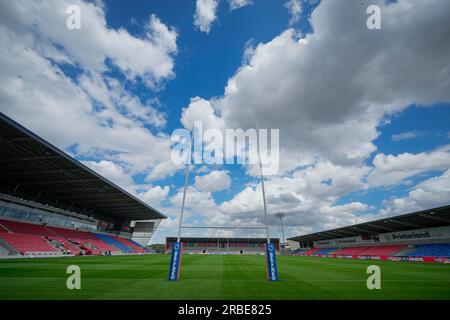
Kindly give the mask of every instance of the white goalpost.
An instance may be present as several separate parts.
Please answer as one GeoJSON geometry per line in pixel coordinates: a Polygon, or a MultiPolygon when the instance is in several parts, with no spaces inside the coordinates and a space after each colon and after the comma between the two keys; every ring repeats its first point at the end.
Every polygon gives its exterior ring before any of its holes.
{"type": "Polygon", "coordinates": [[[181,208],[179,223],[178,227],[177,242],[174,242],[172,246],[172,255],[169,270],[168,281],[175,281],[179,280],[181,264],[182,249],[181,234],[182,229],[226,229],[261,230],[266,229],[266,257],[267,279],[269,281],[278,281],[278,273],[276,261],[276,249],[275,244],[270,242],[269,227],[266,201],[265,192],[264,179],[260,153],[259,136],[257,133],[257,150],[262,192],[265,226],[261,227],[248,226],[248,227],[243,226],[239,227],[231,226],[183,226],[183,221],[187,188],[188,184],[190,167],[190,161],[185,163],[185,174],[184,185],[181,208]]]}

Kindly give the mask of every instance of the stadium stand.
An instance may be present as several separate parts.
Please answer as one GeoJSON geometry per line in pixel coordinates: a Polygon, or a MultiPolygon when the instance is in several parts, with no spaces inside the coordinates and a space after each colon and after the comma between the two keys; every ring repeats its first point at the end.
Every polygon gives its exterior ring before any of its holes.
{"type": "Polygon", "coordinates": [[[0,255],[32,254],[37,252],[41,255],[81,254],[140,253],[148,252],[142,245],[147,245],[160,221],[166,218],[163,214],[92,170],[66,153],[49,143],[0,112],[0,255]],[[108,238],[103,240],[96,236],[97,233],[108,234],[108,238]]]}
{"type": "Polygon", "coordinates": [[[123,252],[128,253],[135,252],[135,251],[121,242],[117,240],[111,236],[103,234],[95,234],[95,236],[112,247],[116,248],[122,251],[123,252]]]}
{"type": "MultiPolygon", "coordinates": [[[[265,244],[268,239],[262,238],[202,238],[186,237],[180,239],[183,244],[183,252],[188,253],[206,253],[239,254],[260,254],[265,252],[265,244]]],[[[171,252],[173,242],[177,240],[175,237],[166,237],[166,246],[165,248],[166,252],[171,252]]],[[[274,243],[278,252],[280,247],[279,239],[271,238],[271,243],[274,243]]]]}
{"type": "MultiPolygon", "coordinates": [[[[146,252],[146,248],[143,247],[134,241],[130,239],[122,238],[115,236],[110,236],[113,238],[119,242],[120,242],[129,248],[132,249],[133,252],[138,253],[142,253],[146,252]]],[[[150,252],[149,249],[148,252],[150,252]]]]}
{"type": "Polygon", "coordinates": [[[366,247],[363,251],[359,253],[359,255],[363,255],[370,256],[368,255],[378,256],[376,255],[383,256],[392,256],[396,254],[396,253],[404,250],[409,246],[405,245],[389,245],[385,246],[376,246],[366,247]]]}
{"type": "Polygon", "coordinates": [[[51,236],[46,238],[51,242],[54,243],[57,248],[61,250],[65,253],[70,254],[79,255],[83,250],[80,246],[80,245],[75,244],[66,239],[62,237],[56,236],[51,236]]]}
{"type": "Polygon", "coordinates": [[[408,256],[413,256],[418,257],[416,256],[427,257],[450,257],[450,243],[442,243],[438,244],[427,244],[417,245],[414,251],[408,253],[408,256]]]}
{"type": "Polygon", "coordinates": [[[23,223],[17,221],[3,220],[4,219],[0,220],[0,224],[5,228],[11,232],[21,234],[35,235],[42,236],[48,236],[55,235],[49,230],[41,225],[27,223],[23,223]]]}
{"type": "Polygon", "coordinates": [[[317,252],[321,250],[320,248],[312,248],[314,249],[307,250],[307,251],[302,254],[306,255],[313,255],[317,252]]]}
{"type": "Polygon", "coordinates": [[[58,250],[45,241],[42,237],[34,235],[17,234],[13,233],[7,233],[1,232],[0,235],[1,239],[5,241],[15,248],[18,252],[22,254],[40,252],[58,252],[58,250]]]}
{"type": "Polygon", "coordinates": [[[53,227],[46,227],[56,234],[72,242],[79,244],[82,249],[88,251],[88,254],[99,254],[110,251],[116,253],[121,251],[117,248],[111,246],[98,238],[93,234],[88,232],[75,230],[65,229],[51,226],[53,227]]]}
{"type": "Polygon", "coordinates": [[[361,255],[365,256],[374,255],[385,255],[387,256],[392,255],[407,248],[407,245],[388,245],[384,246],[373,246],[355,247],[351,247],[339,249],[333,252],[333,254],[340,255],[361,255]]]}
{"type": "Polygon", "coordinates": [[[130,239],[121,238],[115,235],[95,234],[89,232],[35,224],[8,220],[0,219],[0,239],[7,243],[21,254],[32,254],[37,252],[44,253],[68,253],[77,255],[83,252],[88,255],[93,254],[102,254],[110,251],[113,253],[142,253],[146,252],[144,248],[130,239]]]}
{"type": "Polygon", "coordinates": [[[311,256],[324,255],[360,256],[399,256],[422,257],[443,257],[445,258],[450,257],[450,243],[440,243],[438,244],[394,245],[374,246],[365,246],[341,248],[327,248],[319,249],[321,248],[307,249],[298,249],[291,252],[291,254],[298,255],[313,255],[311,256]]]}
{"type": "Polygon", "coordinates": [[[44,238],[44,234],[49,234],[48,230],[41,226],[28,224],[12,221],[0,220],[0,238],[12,246],[21,254],[39,252],[47,252],[52,253],[60,251],[48,243],[44,238]]]}
{"type": "Polygon", "coordinates": [[[306,249],[298,248],[300,249],[296,249],[290,252],[290,253],[294,255],[298,255],[302,254],[310,249],[306,249]]]}
{"type": "Polygon", "coordinates": [[[314,253],[315,255],[324,254],[330,254],[334,252],[334,251],[338,249],[339,248],[326,248],[319,250],[314,253]]]}
{"type": "Polygon", "coordinates": [[[443,206],[400,215],[338,228],[289,238],[289,241],[297,242],[301,249],[293,252],[293,254],[318,256],[323,255],[334,257],[399,261],[411,261],[445,263],[450,263],[450,205],[443,206]]]}

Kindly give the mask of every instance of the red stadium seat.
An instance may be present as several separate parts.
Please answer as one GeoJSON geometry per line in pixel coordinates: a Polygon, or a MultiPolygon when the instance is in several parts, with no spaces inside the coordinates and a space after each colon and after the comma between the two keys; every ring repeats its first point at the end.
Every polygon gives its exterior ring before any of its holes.
{"type": "Polygon", "coordinates": [[[7,220],[0,220],[0,238],[7,242],[20,253],[35,252],[62,252],[49,243],[46,239],[57,241],[67,250],[74,254],[78,254],[82,247],[94,254],[100,254],[105,251],[120,252],[118,249],[107,244],[88,232],[40,225],[7,220]]]}
{"type": "Polygon", "coordinates": [[[35,252],[57,252],[60,251],[45,240],[44,236],[50,234],[50,232],[40,225],[30,224],[6,220],[0,220],[1,227],[0,228],[0,238],[9,244],[19,252],[23,254],[35,252]]]}
{"type": "Polygon", "coordinates": [[[102,241],[94,235],[88,232],[76,230],[61,228],[50,226],[46,228],[50,230],[55,234],[56,234],[66,239],[80,244],[90,249],[93,254],[101,254],[102,251],[121,252],[116,248],[111,246],[102,241]]]}
{"type": "Polygon", "coordinates": [[[352,247],[339,249],[333,252],[333,254],[338,255],[351,255],[374,256],[387,256],[392,255],[398,252],[407,248],[407,245],[388,245],[384,246],[374,246],[352,247]]]}

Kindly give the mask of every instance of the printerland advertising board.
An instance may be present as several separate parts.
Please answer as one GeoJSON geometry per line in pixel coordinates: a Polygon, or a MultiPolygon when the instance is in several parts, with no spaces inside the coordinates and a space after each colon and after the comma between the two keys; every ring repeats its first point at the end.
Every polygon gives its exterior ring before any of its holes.
{"type": "Polygon", "coordinates": [[[424,229],[420,229],[405,231],[393,232],[381,234],[379,236],[379,242],[387,242],[397,241],[401,242],[410,241],[422,240],[445,239],[450,239],[450,226],[443,227],[431,228],[424,229]]]}

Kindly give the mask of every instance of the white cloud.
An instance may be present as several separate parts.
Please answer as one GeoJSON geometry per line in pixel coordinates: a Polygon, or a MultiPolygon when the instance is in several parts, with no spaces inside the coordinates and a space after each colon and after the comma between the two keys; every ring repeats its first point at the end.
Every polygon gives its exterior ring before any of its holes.
{"type": "Polygon", "coordinates": [[[392,140],[397,142],[400,141],[413,139],[419,136],[420,134],[419,132],[413,131],[407,131],[409,132],[405,132],[398,134],[393,134],[392,136],[392,140]]]}
{"type": "Polygon", "coordinates": [[[106,59],[116,66],[131,79],[140,78],[150,85],[155,85],[165,78],[173,77],[173,56],[177,51],[176,39],[178,34],[165,25],[154,15],[150,15],[144,36],[140,38],[132,36],[124,29],[115,30],[107,27],[104,8],[94,3],[89,3],[78,0],[70,1],[48,0],[50,1],[33,1],[28,3],[16,2],[2,2],[0,14],[4,26],[21,38],[29,37],[28,28],[33,28],[40,37],[37,45],[44,56],[51,52],[55,52],[62,57],[58,60],[64,60],[80,66],[82,68],[97,72],[107,71],[106,59]],[[66,9],[69,5],[79,5],[81,12],[81,30],[69,30],[66,26],[66,9]],[[63,50],[56,50],[62,46],[63,50]],[[137,58],[137,54],[142,58],[137,58]]]}
{"type": "Polygon", "coordinates": [[[450,168],[450,145],[430,152],[426,152],[415,154],[407,153],[403,153],[396,156],[393,155],[377,154],[373,161],[374,169],[368,176],[368,182],[373,186],[386,186],[396,184],[407,178],[414,176],[420,173],[432,170],[445,170],[450,168]]]}
{"type": "Polygon", "coordinates": [[[256,121],[261,128],[280,128],[281,167],[284,171],[293,169],[296,165],[313,162],[317,157],[341,164],[351,165],[360,163],[369,157],[376,149],[373,142],[379,134],[377,128],[386,116],[404,109],[413,103],[426,106],[438,101],[450,101],[450,78],[448,73],[450,46],[449,41],[442,41],[450,31],[450,23],[446,14],[447,4],[440,1],[424,1],[414,0],[415,6],[404,1],[387,5],[380,1],[385,22],[382,30],[370,31],[365,27],[367,14],[359,2],[352,1],[343,5],[335,1],[323,1],[312,14],[311,21],[314,32],[299,41],[297,33],[291,28],[267,43],[257,45],[248,63],[243,65],[229,80],[222,97],[211,102],[229,127],[245,128],[252,127],[256,121]],[[437,34],[434,26],[437,22],[441,27],[437,34]],[[436,74],[431,80],[428,74],[436,74]]]}
{"type": "Polygon", "coordinates": [[[142,200],[155,208],[158,207],[160,208],[160,203],[166,199],[170,191],[170,187],[166,186],[163,187],[159,186],[155,186],[144,192],[139,193],[137,196],[142,200]]]}
{"type": "Polygon", "coordinates": [[[99,174],[104,177],[110,180],[119,186],[129,191],[134,183],[132,179],[125,171],[121,166],[113,162],[105,160],[102,160],[98,162],[92,161],[83,161],[83,163],[91,169],[99,174]]]}
{"type": "MultiPolygon", "coordinates": [[[[422,154],[377,155],[374,160],[374,169],[365,181],[370,169],[364,162],[377,150],[373,142],[379,134],[377,128],[392,114],[413,103],[423,106],[450,101],[450,81],[449,70],[450,42],[444,41],[450,32],[447,3],[437,0],[415,0],[386,4],[382,0],[383,30],[371,31],[364,27],[367,15],[359,0],[343,5],[337,1],[323,1],[310,17],[314,32],[300,40],[297,32],[290,28],[267,43],[261,43],[248,49],[243,64],[229,80],[222,97],[209,101],[196,96],[183,111],[181,123],[189,129],[194,120],[201,120],[207,128],[250,128],[257,122],[260,128],[281,128],[281,174],[267,179],[267,198],[271,226],[278,223],[272,214],[281,211],[286,212],[286,224],[292,232],[328,228],[351,224],[368,219],[366,204],[358,202],[336,205],[337,200],[348,193],[373,186],[394,184],[427,170],[444,170],[448,168],[448,151],[442,149],[422,154]]],[[[82,8],[82,30],[72,31],[65,28],[65,8],[69,1],[49,1],[23,3],[15,1],[0,2],[0,102],[3,112],[63,149],[72,147],[76,156],[92,157],[97,160],[85,162],[94,169],[156,207],[169,197],[170,187],[134,185],[132,175],[143,172],[150,181],[171,175],[179,169],[170,160],[170,138],[162,134],[153,134],[147,127],[164,128],[167,116],[158,109],[158,100],[141,101],[120,82],[104,75],[112,64],[132,83],[142,80],[148,87],[156,90],[174,76],[173,65],[177,49],[177,33],[151,14],[142,37],[133,36],[125,30],[108,28],[104,8],[97,2],[70,1],[82,8]],[[81,74],[74,79],[67,77],[54,61],[80,70],[81,74]]],[[[263,215],[260,184],[249,185],[232,199],[221,204],[215,202],[211,193],[220,183],[211,185],[212,173],[196,178],[196,185],[188,189],[187,217],[209,225],[242,225],[261,224],[263,215]]],[[[386,202],[385,212],[397,212],[440,203],[448,198],[448,169],[443,175],[426,181],[413,188],[407,197],[386,202]]],[[[207,34],[216,19],[217,1],[198,0],[194,25],[207,34]]],[[[173,229],[181,200],[181,189],[169,201],[171,206],[163,211],[171,217],[165,224],[173,229]]],[[[293,6],[291,12],[300,14],[302,8],[293,6]]],[[[220,182],[227,185],[222,173],[220,182]]]]}
{"type": "Polygon", "coordinates": [[[228,189],[231,185],[231,180],[229,176],[227,171],[220,171],[216,170],[207,174],[195,177],[195,186],[200,190],[205,191],[209,191],[213,192],[228,189]]]}
{"type": "Polygon", "coordinates": [[[386,216],[408,213],[419,210],[423,210],[440,206],[448,205],[448,199],[450,199],[450,170],[446,170],[442,175],[425,180],[417,185],[404,197],[391,199],[384,202],[385,208],[379,212],[386,216]]]}
{"type": "MultiPolygon", "coordinates": [[[[379,136],[378,127],[386,122],[386,118],[414,103],[420,106],[427,106],[437,102],[450,102],[450,86],[449,67],[450,43],[443,40],[450,31],[450,24],[447,13],[448,5],[438,0],[427,1],[417,0],[386,4],[383,0],[375,2],[382,8],[383,29],[374,32],[366,28],[366,7],[355,1],[343,5],[337,1],[323,0],[310,17],[314,32],[301,39],[296,31],[288,29],[267,43],[252,45],[246,52],[243,64],[229,80],[222,96],[208,101],[196,97],[183,112],[182,123],[189,128],[193,119],[201,119],[213,127],[244,128],[254,127],[255,122],[262,128],[280,128],[281,173],[267,179],[266,186],[269,221],[272,226],[279,224],[273,214],[281,211],[286,213],[285,221],[289,233],[296,232],[300,223],[303,231],[339,227],[369,220],[378,217],[368,205],[357,201],[337,205],[337,200],[352,192],[369,189],[379,170],[375,160],[373,172],[365,163],[376,150],[374,140],[379,136]],[[369,172],[372,178],[365,182],[369,172]]],[[[249,185],[231,199],[216,205],[205,192],[195,191],[197,199],[207,199],[211,214],[207,223],[231,225],[262,225],[263,213],[261,186],[257,183],[249,185]]],[[[398,176],[393,180],[404,179],[422,170],[419,163],[411,164],[407,174],[398,176]]],[[[292,13],[301,14],[301,3],[296,7],[292,7],[292,13]]],[[[197,207],[192,212],[205,210],[197,207]]],[[[378,162],[385,155],[378,155],[378,162]]],[[[387,178],[380,174],[380,181],[387,178]]]]}
{"type": "MultiPolygon", "coordinates": [[[[260,128],[280,128],[280,174],[267,180],[267,199],[271,225],[277,225],[273,214],[280,211],[286,212],[285,224],[293,229],[300,224],[310,231],[347,225],[375,218],[375,214],[368,215],[369,206],[358,202],[342,205],[335,205],[338,199],[352,192],[368,189],[371,185],[365,181],[371,168],[364,163],[377,150],[373,142],[379,135],[377,129],[391,114],[402,110],[412,103],[425,106],[441,101],[450,101],[448,68],[449,64],[450,44],[442,40],[450,30],[450,24],[445,13],[446,5],[439,1],[414,1],[418,6],[411,6],[404,1],[387,5],[380,1],[384,21],[383,30],[371,33],[365,26],[367,15],[360,3],[353,2],[343,5],[335,1],[324,0],[312,14],[311,22],[315,32],[299,40],[296,32],[291,28],[267,43],[252,46],[242,66],[228,82],[222,97],[210,101],[210,105],[202,100],[205,112],[195,112],[200,116],[208,113],[207,122],[223,124],[229,128],[251,128],[256,121],[260,128]],[[434,26],[437,22],[441,27],[437,35],[434,26]],[[430,80],[427,74],[438,75],[430,80]]],[[[232,199],[220,204],[222,223],[262,224],[263,218],[261,190],[258,184],[244,189],[232,199]]],[[[192,114],[199,107],[192,103],[183,114],[192,114]]],[[[408,173],[394,179],[404,179],[414,173],[412,167],[408,173]]],[[[370,179],[375,179],[379,169],[375,168],[370,179]]],[[[388,179],[385,174],[376,179],[388,179]]]]}
{"type": "Polygon", "coordinates": [[[167,123],[165,114],[157,110],[158,103],[156,99],[144,101],[125,88],[124,82],[104,75],[109,64],[117,67],[130,82],[139,79],[151,87],[158,86],[173,76],[173,56],[176,52],[176,32],[167,27],[154,14],[149,17],[144,36],[140,38],[132,36],[124,29],[113,30],[106,25],[104,8],[95,3],[73,2],[81,7],[82,21],[82,30],[68,30],[65,25],[67,1],[35,1],[26,4],[17,2],[0,2],[0,9],[0,67],[0,102],[4,113],[62,149],[73,147],[73,155],[123,164],[131,176],[141,171],[157,178],[175,172],[178,168],[170,165],[170,138],[161,134],[152,134],[148,127],[160,129],[167,123]],[[78,75],[73,78],[67,77],[55,61],[77,69],[78,75]],[[145,58],[136,59],[137,54],[145,58]]]}
{"type": "Polygon", "coordinates": [[[200,174],[207,173],[209,170],[208,166],[204,165],[200,166],[202,167],[196,168],[195,172],[198,174],[200,174]]]}
{"type": "MultiPolygon", "coordinates": [[[[187,188],[186,194],[185,213],[185,218],[188,219],[193,217],[197,219],[204,218],[211,218],[216,217],[221,214],[217,210],[215,202],[210,191],[201,191],[191,186],[187,188]]],[[[170,202],[174,208],[181,208],[183,189],[184,188],[180,188],[176,194],[170,198],[170,202]]],[[[176,215],[178,218],[179,209],[176,211],[176,215]]]]}
{"type": "Polygon", "coordinates": [[[239,9],[248,5],[251,5],[252,3],[252,1],[250,0],[229,0],[228,3],[229,1],[230,10],[234,10],[239,9]]]}
{"type": "Polygon", "coordinates": [[[194,15],[194,25],[201,31],[206,33],[210,33],[212,23],[217,19],[216,13],[218,2],[217,0],[196,0],[196,11],[194,15]]]}
{"type": "MultiPolygon", "coordinates": [[[[302,227],[312,230],[341,226],[367,219],[367,216],[359,216],[360,213],[366,212],[369,208],[365,203],[355,202],[343,205],[335,205],[336,201],[341,197],[351,192],[363,189],[367,187],[361,180],[369,171],[369,167],[352,168],[334,165],[329,162],[323,162],[295,171],[292,175],[281,177],[271,177],[266,180],[266,198],[270,224],[276,226],[278,222],[273,215],[278,212],[286,213],[285,224],[292,230],[301,223],[302,227]]],[[[219,209],[232,221],[238,219],[244,223],[249,224],[263,224],[263,208],[261,184],[254,186],[248,186],[233,198],[220,204],[219,209]]]]}
{"type": "Polygon", "coordinates": [[[291,16],[289,23],[291,26],[299,22],[301,13],[302,13],[303,9],[301,0],[288,0],[285,4],[285,6],[288,10],[291,16]]]}
{"type": "Polygon", "coordinates": [[[155,108],[158,103],[159,102],[155,99],[149,103],[144,104],[135,96],[125,89],[122,83],[113,78],[107,77],[103,77],[98,74],[84,74],[79,77],[78,81],[81,88],[91,97],[102,104],[108,110],[104,110],[103,113],[111,112],[110,114],[117,112],[129,119],[139,122],[145,125],[151,125],[157,128],[163,128],[166,123],[166,115],[155,108]]]}
{"type": "Polygon", "coordinates": [[[98,161],[100,162],[90,161],[83,161],[83,164],[87,165],[88,167],[117,185],[140,199],[157,210],[163,211],[167,210],[162,206],[162,202],[166,200],[170,191],[170,186],[156,186],[136,184],[129,172],[123,168],[120,164],[105,160],[98,161]]]}
{"type": "Polygon", "coordinates": [[[183,110],[181,118],[181,122],[185,128],[191,130],[193,125],[195,121],[201,121],[204,130],[211,129],[209,128],[223,130],[225,129],[225,124],[224,120],[217,115],[210,101],[197,97],[193,97],[195,98],[191,98],[190,104],[185,108],[183,110]]]}

